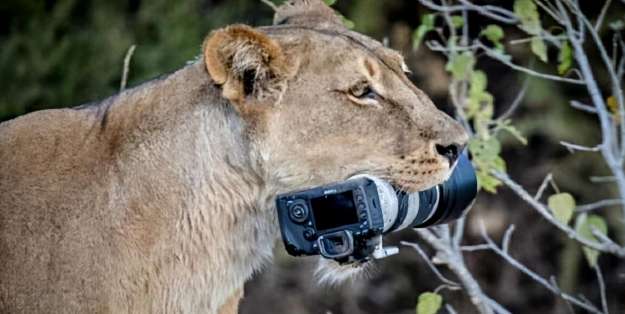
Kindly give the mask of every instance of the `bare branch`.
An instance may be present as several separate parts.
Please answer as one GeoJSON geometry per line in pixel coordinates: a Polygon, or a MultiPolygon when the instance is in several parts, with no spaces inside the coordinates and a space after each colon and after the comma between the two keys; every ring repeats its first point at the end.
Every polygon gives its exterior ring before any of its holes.
{"type": "MultiPolygon", "coordinates": [[[[596,81],[589,61],[580,38],[575,36],[573,26],[566,10],[559,0],[556,4],[560,12],[563,16],[567,33],[572,46],[577,63],[586,83],[586,87],[597,113],[601,129],[602,137],[602,142],[601,153],[606,163],[613,175],[619,192],[619,197],[625,201],[625,174],[622,166],[625,149],[625,108],[623,108],[623,97],[622,90],[615,79],[613,68],[609,66],[610,62],[603,46],[596,32],[591,28],[589,32],[593,38],[600,53],[601,57],[608,66],[608,71],[612,80],[613,92],[619,104],[619,116],[621,131],[621,137],[620,152],[614,149],[617,144],[618,140],[614,138],[612,131],[613,125],[612,118],[607,109],[605,99],[601,93],[596,81]]],[[[581,22],[580,30],[584,30],[584,25],[590,25],[587,19],[577,6],[568,2],[566,2],[577,14],[578,22],[581,22]]],[[[625,217],[625,206],[622,207],[623,217],[625,217]]]]}
{"type": "Polygon", "coordinates": [[[278,10],[277,6],[271,1],[269,0],[259,0],[263,3],[270,7],[274,12],[278,10]]]}
{"type": "Polygon", "coordinates": [[[604,199],[606,200],[601,200],[593,203],[577,206],[575,210],[577,212],[587,212],[606,207],[610,206],[621,205],[624,203],[621,199],[604,199]]]}
{"type": "Polygon", "coordinates": [[[595,307],[592,303],[583,301],[562,291],[555,285],[554,285],[519,262],[496,245],[492,239],[488,236],[483,221],[480,226],[482,237],[490,247],[492,251],[504,259],[509,264],[522,272],[553,293],[570,302],[592,313],[603,313],[595,307]]]}
{"type": "Polygon", "coordinates": [[[599,16],[595,24],[594,29],[595,32],[598,32],[601,27],[602,24],[608,8],[610,5],[612,0],[606,0],[605,4],[603,6],[599,16]]]}
{"type": "Polygon", "coordinates": [[[592,147],[585,146],[574,144],[564,141],[560,141],[560,144],[564,146],[568,149],[570,153],[574,153],[575,151],[596,152],[600,151],[602,147],[602,144],[597,145],[592,147]]]}
{"type": "Polygon", "coordinates": [[[503,252],[508,253],[509,249],[509,245],[512,235],[513,231],[514,233],[515,225],[513,224],[511,224],[507,229],[505,232],[504,237],[503,235],[502,246],[503,252]]]}
{"type": "Polygon", "coordinates": [[[496,119],[498,121],[502,121],[508,119],[521,104],[524,98],[528,88],[529,84],[529,78],[526,78],[524,81],[521,89],[510,106],[509,106],[507,110],[496,119]]]}
{"type": "Polygon", "coordinates": [[[526,74],[537,77],[549,80],[567,83],[579,85],[584,85],[586,81],[578,79],[574,79],[552,75],[538,72],[534,70],[512,63],[509,59],[503,56],[499,53],[488,47],[480,43],[479,42],[479,47],[484,50],[487,56],[504,64],[515,70],[526,73],[526,74]]]}
{"type": "Polygon", "coordinates": [[[119,90],[120,92],[124,90],[126,88],[127,84],[127,80],[128,78],[130,61],[133,55],[136,48],[136,45],[132,44],[134,45],[130,46],[124,58],[123,65],[123,69],[122,76],[120,84],[120,88],[119,90]]]}
{"type": "Polygon", "coordinates": [[[492,5],[485,5],[481,6],[473,4],[471,2],[464,0],[459,0],[463,5],[440,5],[428,0],[419,0],[420,3],[430,9],[440,12],[444,12],[451,13],[461,11],[473,11],[497,21],[508,24],[515,24],[519,21],[514,13],[508,10],[492,5]]]}
{"type": "Polygon", "coordinates": [[[571,100],[573,101],[570,101],[570,105],[574,108],[590,113],[596,114],[597,112],[597,111],[594,107],[587,105],[575,100],[571,100]]]}
{"type": "Polygon", "coordinates": [[[461,282],[472,303],[473,303],[481,314],[490,314],[494,313],[493,309],[487,301],[488,299],[473,276],[467,268],[459,252],[453,249],[449,242],[445,242],[441,239],[436,237],[433,233],[426,229],[415,229],[421,238],[438,251],[438,255],[444,260],[442,262],[446,264],[450,270],[454,273],[461,282]]]}
{"type": "Polygon", "coordinates": [[[445,307],[448,313],[449,314],[457,314],[457,313],[451,305],[447,304],[445,304],[445,307]]]}
{"type": "Polygon", "coordinates": [[[591,182],[596,183],[612,183],[616,181],[615,177],[613,176],[592,176],[589,178],[591,182]]]}
{"type": "Polygon", "coordinates": [[[500,180],[526,202],[530,205],[548,221],[562,231],[568,236],[573,239],[588,247],[599,251],[616,255],[620,257],[625,257],[625,248],[621,247],[613,242],[609,243],[609,242],[598,243],[587,239],[581,236],[569,226],[562,223],[553,217],[550,213],[549,209],[543,204],[534,199],[525,189],[508,177],[508,175],[500,172],[492,172],[493,175],[500,180]]]}
{"type": "Polygon", "coordinates": [[[533,198],[538,201],[542,196],[549,183],[550,182],[551,182],[553,177],[552,174],[553,173],[548,173],[543,180],[536,193],[533,198]]]}
{"type": "Polygon", "coordinates": [[[404,241],[399,242],[403,245],[412,247],[416,251],[426,263],[428,266],[439,279],[440,280],[446,284],[453,287],[458,287],[461,285],[460,284],[449,279],[444,276],[431,261],[429,257],[427,255],[420,247],[417,243],[413,243],[404,241]]]}
{"type": "Polygon", "coordinates": [[[597,263],[593,268],[595,271],[598,280],[599,290],[601,298],[602,309],[604,314],[609,314],[607,302],[606,292],[604,280],[600,267],[597,263]]]}
{"type": "Polygon", "coordinates": [[[491,248],[487,245],[483,244],[478,244],[480,245],[473,245],[461,246],[460,249],[461,251],[466,252],[472,252],[485,250],[489,250],[491,248]]]}

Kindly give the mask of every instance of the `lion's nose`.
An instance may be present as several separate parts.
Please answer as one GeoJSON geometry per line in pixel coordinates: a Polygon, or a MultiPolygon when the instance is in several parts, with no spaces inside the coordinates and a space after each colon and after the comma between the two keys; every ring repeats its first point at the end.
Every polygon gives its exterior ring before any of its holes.
{"type": "Polygon", "coordinates": [[[449,160],[449,164],[452,165],[457,159],[463,148],[464,147],[458,144],[444,145],[436,144],[435,148],[438,153],[443,156],[449,160]]]}

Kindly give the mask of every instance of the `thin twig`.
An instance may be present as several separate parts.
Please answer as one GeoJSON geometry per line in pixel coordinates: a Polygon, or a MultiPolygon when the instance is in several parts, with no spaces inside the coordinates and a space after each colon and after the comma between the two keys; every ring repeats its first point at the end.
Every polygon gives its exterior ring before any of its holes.
{"type": "Polygon", "coordinates": [[[483,244],[480,244],[476,245],[469,245],[461,246],[460,249],[461,251],[466,252],[472,252],[485,250],[489,250],[491,248],[487,245],[483,244]]]}
{"type": "Polygon", "coordinates": [[[541,184],[538,189],[533,198],[538,201],[542,196],[550,181],[552,181],[553,175],[552,177],[552,173],[548,173],[543,180],[541,184]]]}
{"type": "Polygon", "coordinates": [[[577,206],[575,209],[575,211],[580,213],[585,212],[589,212],[598,209],[610,206],[621,205],[624,203],[621,199],[604,199],[606,200],[601,200],[596,202],[577,206]]]}
{"type": "Polygon", "coordinates": [[[606,291],[604,280],[600,267],[597,263],[593,268],[597,277],[598,280],[599,290],[601,298],[602,309],[604,314],[609,314],[607,302],[606,291]]]}
{"type": "Polygon", "coordinates": [[[570,101],[570,105],[574,108],[590,113],[596,114],[597,112],[597,111],[594,107],[587,105],[575,100],[571,100],[573,101],[570,101]]]}
{"type": "Polygon", "coordinates": [[[417,243],[408,242],[404,241],[399,242],[404,246],[409,246],[416,250],[417,252],[426,263],[428,266],[439,279],[440,280],[446,284],[450,286],[458,287],[461,285],[460,284],[449,279],[444,276],[431,261],[429,257],[427,255],[420,247],[417,243]]]}
{"type": "Polygon", "coordinates": [[[485,52],[487,56],[504,64],[513,69],[527,74],[533,76],[549,80],[579,85],[584,85],[586,81],[579,79],[575,79],[563,77],[542,73],[513,63],[508,59],[492,49],[480,43],[479,45],[485,52]]]}
{"type": "Polygon", "coordinates": [[[270,7],[274,12],[278,10],[277,6],[274,3],[269,0],[259,0],[263,3],[270,7]]]}
{"type": "Polygon", "coordinates": [[[601,150],[602,146],[602,144],[597,145],[592,147],[584,146],[567,142],[565,141],[560,141],[560,144],[564,146],[568,149],[570,153],[574,153],[576,151],[593,152],[597,152],[601,150]]]}
{"type": "Polygon", "coordinates": [[[444,12],[451,13],[461,11],[473,11],[497,21],[508,24],[516,24],[519,20],[514,13],[499,7],[491,5],[487,5],[479,6],[471,3],[465,0],[459,0],[463,5],[439,5],[427,0],[419,0],[420,3],[430,9],[440,12],[444,12]]]}
{"type": "MultiPolygon", "coordinates": [[[[614,79],[612,68],[608,66],[608,70],[613,84],[613,91],[616,95],[619,106],[619,119],[621,122],[621,139],[620,152],[615,151],[618,140],[614,138],[612,131],[613,127],[613,122],[600,89],[594,77],[593,71],[583,46],[581,34],[577,37],[571,21],[566,10],[559,0],[556,4],[560,12],[563,16],[563,21],[573,49],[575,58],[585,81],[586,88],[591,98],[597,113],[601,130],[603,147],[602,145],[601,153],[606,163],[613,175],[619,192],[619,197],[625,201],[625,176],[622,165],[625,148],[625,108],[623,108],[623,96],[622,91],[614,79]]],[[[577,13],[580,32],[584,30],[584,25],[590,24],[579,8],[568,3],[577,13]]],[[[595,41],[600,52],[600,56],[605,60],[605,50],[602,45],[597,33],[591,28],[589,32],[595,41]]],[[[625,219],[625,206],[622,207],[623,216],[625,219]]],[[[609,64],[609,58],[607,58],[607,64],[609,64]]]]}
{"type": "Polygon", "coordinates": [[[133,55],[136,48],[136,45],[132,44],[134,45],[130,46],[124,58],[123,65],[123,69],[122,76],[120,84],[120,92],[124,90],[126,88],[127,84],[127,80],[128,78],[130,61],[133,55]]]}
{"type": "Polygon", "coordinates": [[[467,268],[462,259],[459,251],[453,250],[452,245],[435,236],[430,230],[424,229],[415,229],[418,235],[438,252],[437,254],[448,267],[457,277],[461,282],[472,303],[473,303],[479,312],[483,314],[490,314],[494,313],[493,309],[490,304],[487,303],[488,298],[483,292],[479,284],[467,268]]]}
{"type": "Polygon", "coordinates": [[[600,30],[602,24],[608,8],[610,5],[612,0],[607,0],[603,6],[600,13],[599,17],[598,17],[594,27],[594,31],[597,32],[599,32],[599,28],[600,30]]]}
{"type": "Polygon", "coordinates": [[[504,259],[509,264],[531,278],[536,282],[555,294],[568,301],[592,313],[603,313],[591,303],[583,301],[562,291],[555,285],[554,285],[522,264],[499,247],[494,242],[487,234],[483,221],[482,220],[480,227],[482,237],[491,248],[492,251],[504,259]]]}
{"type": "Polygon", "coordinates": [[[526,94],[529,84],[529,77],[527,77],[524,81],[520,91],[519,92],[512,103],[503,114],[502,114],[495,120],[499,121],[503,121],[509,118],[522,103],[523,100],[526,94]]]}
{"type": "Polygon", "coordinates": [[[536,1],[536,5],[537,4],[546,12],[552,17],[554,21],[558,23],[562,23],[561,21],[561,17],[556,14],[555,11],[556,11],[555,8],[547,6],[551,4],[544,4],[542,1],[538,0],[536,1]]]}
{"type": "Polygon", "coordinates": [[[590,248],[603,252],[613,254],[620,257],[625,257],[625,248],[618,245],[613,242],[609,243],[608,242],[598,243],[581,236],[573,229],[557,220],[552,214],[551,216],[549,209],[543,204],[534,199],[524,188],[514,181],[506,174],[494,171],[490,173],[501,181],[512,190],[527,203],[531,206],[550,223],[565,233],[569,237],[590,248]]]}
{"type": "Polygon", "coordinates": [[[454,309],[450,304],[445,304],[445,307],[448,313],[449,314],[457,314],[457,313],[454,309]]]}
{"type": "Polygon", "coordinates": [[[616,181],[615,177],[613,176],[592,176],[589,178],[592,183],[612,183],[616,181]]]}

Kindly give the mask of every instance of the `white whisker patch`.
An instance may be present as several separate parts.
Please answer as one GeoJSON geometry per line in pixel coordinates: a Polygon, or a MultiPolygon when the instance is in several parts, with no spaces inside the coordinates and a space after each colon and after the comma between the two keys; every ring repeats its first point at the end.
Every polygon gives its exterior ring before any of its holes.
{"type": "Polygon", "coordinates": [[[340,285],[354,280],[358,280],[370,278],[376,272],[376,268],[372,262],[370,262],[363,264],[341,265],[336,262],[335,261],[323,258],[319,258],[318,265],[314,273],[314,276],[319,284],[323,286],[329,286],[331,287],[340,285]]]}

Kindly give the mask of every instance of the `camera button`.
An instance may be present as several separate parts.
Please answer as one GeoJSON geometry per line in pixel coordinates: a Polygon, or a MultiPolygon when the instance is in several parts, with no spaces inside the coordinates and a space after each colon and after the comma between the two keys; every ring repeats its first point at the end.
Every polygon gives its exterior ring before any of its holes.
{"type": "Polygon", "coordinates": [[[303,233],[303,235],[306,240],[310,240],[314,239],[315,235],[316,235],[314,230],[311,228],[307,228],[303,233]]]}
{"type": "Polygon", "coordinates": [[[296,203],[289,208],[289,217],[294,221],[298,223],[301,223],[305,221],[308,217],[308,210],[306,206],[302,204],[298,203],[296,203]]]}

